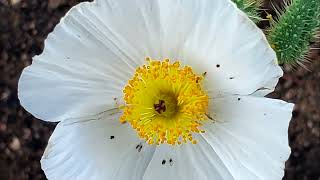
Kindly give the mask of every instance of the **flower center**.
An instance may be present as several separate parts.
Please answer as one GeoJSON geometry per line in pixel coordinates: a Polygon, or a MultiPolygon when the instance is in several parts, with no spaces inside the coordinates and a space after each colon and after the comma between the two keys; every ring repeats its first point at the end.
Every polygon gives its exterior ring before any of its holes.
{"type": "Polygon", "coordinates": [[[208,97],[201,88],[201,82],[204,76],[198,76],[194,74],[192,68],[188,66],[180,67],[179,61],[172,63],[167,59],[163,61],[147,59],[147,64],[137,68],[133,78],[129,81],[127,86],[123,89],[125,104],[123,114],[120,119],[121,123],[129,122],[141,138],[145,139],[150,144],[158,144],[167,143],[172,145],[184,143],[189,141],[195,144],[196,140],[191,136],[195,133],[205,132],[200,130],[201,122],[207,119],[208,97]]]}
{"type": "Polygon", "coordinates": [[[156,100],[154,103],[154,109],[158,114],[158,116],[162,116],[167,118],[171,118],[176,114],[177,110],[177,103],[178,103],[176,98],[175,95],[171,94],[161,94],[160,93],[159,98],[155,98],[156,100]]]}

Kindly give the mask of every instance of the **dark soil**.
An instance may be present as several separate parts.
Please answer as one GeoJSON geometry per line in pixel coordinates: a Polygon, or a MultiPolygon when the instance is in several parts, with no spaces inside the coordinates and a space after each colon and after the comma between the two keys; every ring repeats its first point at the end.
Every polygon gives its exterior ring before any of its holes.
{"type": "MultiPolygon", "coordinates": [[[[55,126],[53,123],[47,123],[36,119],[24,110],[19,104],[17,97],[17,82],[23,68],[31,63],[32,56],[42,53],[43,43],[48,33],[52,31],[54,27],[62,16],[74,5],[81,1],[75,0],[0,0],[0,180],[34,180],[45,179],[39,162],[47,142],[55,126]]],[[[311,63],[304,63],[309,70],[299,67],[292,69],[284,67],[285,73],[276,90],[270,97],[282,99],[296,104],[289,130],[289,137],[292,153],[286,164],[286,170],[284,180],[320,180],[320,82],[320,50],[311,50],[311,63]]],[[[313,47],[319,47],[319,43],[313,43],[313,47]]]]}

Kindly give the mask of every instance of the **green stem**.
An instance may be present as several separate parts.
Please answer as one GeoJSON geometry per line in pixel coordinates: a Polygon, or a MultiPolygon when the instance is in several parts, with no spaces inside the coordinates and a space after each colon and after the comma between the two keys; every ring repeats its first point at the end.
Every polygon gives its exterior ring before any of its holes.
{"type": "Polygon", "coordinates": [[[320,22],[320,0],[292,0],[291,5],[288,5],[283,12],[280,12],[278,20],[271,22],[271,27],[270,31],[267,36],[270,44],[272,48],[276,51],[278,59],[279,64],[293,64],[300,63],[301,59],[302,61],[309,50],[310,43],[316,32],[319,28],[320,22]]]}

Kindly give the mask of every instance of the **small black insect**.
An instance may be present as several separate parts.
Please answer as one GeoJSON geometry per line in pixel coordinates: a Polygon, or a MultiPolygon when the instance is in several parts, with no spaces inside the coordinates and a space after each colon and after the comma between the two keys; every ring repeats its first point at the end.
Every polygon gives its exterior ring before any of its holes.
{"type": "Polygon", "coordinates": [[[169,160],[170,167],[171,166],[173,165],[173,161],[171,157],[169,160]]]}
{"type": "Polygon", "coordinates": [[[219,68],[220,66],[220,64],[217,64],[216,67],[219,68]]]}
{"type": "Polygon", "coordinates": [[[204,71],[203,76],[206,76],[207,74],[207,72],[205,72],[204,71]]]}
{"type": "Polygon", "coordinates": [[[114,139],[116,137],[114,136],[110,136],[110,139],[114,139]]]}
{"type": "Polygon", "coordinates": [[[162,160],[162,164],[163,166],[166,162],[166,160],[162,160]]]}
{"type": "Polygon", "coordinates": [[[136,148],[138,151],[139,152],[141,152],[142,148],[143,147],[141,143],[137,145],[136,148]]]}

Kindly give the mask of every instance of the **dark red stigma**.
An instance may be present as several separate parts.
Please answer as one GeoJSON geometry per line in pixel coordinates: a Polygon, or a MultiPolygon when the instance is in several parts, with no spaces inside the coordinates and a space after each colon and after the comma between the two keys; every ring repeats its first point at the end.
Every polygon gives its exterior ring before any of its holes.
{"type": "Polygon", "coordinates": [[[160,115],[161,113],[166,111],[165,101],[163,100],[159,100],[159,103],[158,104],[154,104],[154,108],[156,112],[157,111],[160,115]]]}

